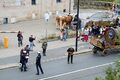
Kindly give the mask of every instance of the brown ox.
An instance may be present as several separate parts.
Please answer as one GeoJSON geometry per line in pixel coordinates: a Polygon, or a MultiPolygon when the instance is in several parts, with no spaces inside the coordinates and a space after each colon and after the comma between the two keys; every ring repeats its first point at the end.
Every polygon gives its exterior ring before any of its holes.
{"type": "Polygon", "coordinates": [[[63,29],[66,25],[70,25],[73,18],[71,15],[66,15],[68,16],[56,16],[56,25],[59,29],[63,29]]]}

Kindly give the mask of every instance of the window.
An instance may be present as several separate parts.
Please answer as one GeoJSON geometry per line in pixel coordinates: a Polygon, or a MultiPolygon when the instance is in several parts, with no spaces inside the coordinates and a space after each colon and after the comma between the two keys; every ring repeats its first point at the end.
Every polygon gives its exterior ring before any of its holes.
{"type": "Polygon", "coordinates": [[[36,5],[36,0],[32,0],[31,3],[32,5],[36,5]]]}
{"type": "Polygon", "coordinates": [[[62,1],[60,0],[56,0],[56,3],[60,3],[62,1]]]}
{"type": "Polygon", "coordinates": [[[19,6],[21,5],[21,0],[16,0],[16,5],[19,6]]]}

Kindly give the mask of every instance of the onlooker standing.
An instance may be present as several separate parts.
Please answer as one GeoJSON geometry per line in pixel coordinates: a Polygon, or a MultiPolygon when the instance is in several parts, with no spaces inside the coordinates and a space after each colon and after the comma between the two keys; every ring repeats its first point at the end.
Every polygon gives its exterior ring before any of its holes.
{"type": "Polygon", "coordinates": [[[67,53],[68,51],[68,56],[67,61],[69,65],[69,60],[71,57],[71,64],[73,64],[73,56],[74,48],[70,47],[72,48],[68,48],[67,53]]]}
{"type": "Polygon", "coordinates": [[[63,31],[63,39],[65,42],[68,36],[68,30],[66,26],[63,31]]]}
{"type": "Polygon", "coordinates": [[[35,46],[33,41],[35,40],[35,36],[34,38],[32,34],[29,38],[30,46],[30,50],[33,51],[33,46],[35,46]]]}
{"type": "Polygon", "coordinates": [[[36,67],[37,71],[36,75],[39,75],[39,67],[40,69],[42,74],[44,74],[43,70],[41,66],[41,56],[40,52],[38,52],[38,56],[36,58],[36,67]]]}
{"type": "Polygon", "coordinates": [[[114,1],[112,4],[112,11],[115,11],[116,7],[116,5],[114,1]]]}
{"type": "Polygon", "coordinates": [[[46,55],[47,43],[45,40],[42,44],[43,53],[42,51],[43,55],[43,56],[47,56],[46,55]]]}
{"type": "Polygon", "coordinates": [[[20,63],[22,64],[20,70],[21,68],[21,73],[24,69],[24,71],[28,71],[25,69],[27,69],[26,64],[27,62],[26,53],[27,52],[22,49],[21,50],[20,55],[20,63]]]}
{"type": "Polygon", "coordinates": [[[60,32],[60,39],[62,42],[63,38],[63,36],[64,32],[63,34],[64,30],[65,29],[61,29],[60,32]]]}
{"type": "Polygon", "coordinates": [[[50,17],[49,13],[47,11],[44,15],[45,20],[47,23],[50,17]]]}
{"type": "Polygon", "coordinates": [[[23,44],[22,39],[23,41],[23,36],[21,32],[19,30],[17,35],[18,39],[18,47],[22,46],[23,44]]]}
{"type": "Polygon", "coordinates": [[[86,41],[88,41],[89,29],[86,28],[84,31],[84,41],[88,42],[86,41]]]}
{"type": "Polygon", "coordinates": [[[115,21],[115,26],[119,26],[119,18],[117,17],[115,21]]]}

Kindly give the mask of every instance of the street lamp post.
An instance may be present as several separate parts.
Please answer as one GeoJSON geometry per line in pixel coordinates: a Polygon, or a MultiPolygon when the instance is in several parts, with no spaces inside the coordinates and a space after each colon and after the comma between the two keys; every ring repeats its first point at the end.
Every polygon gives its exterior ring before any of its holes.
{"type": "Polygon", "coordinates": [[[77,2],[77,21],[76,32],[76,36],[75,47],[76,53],[78,49],[78,27],[80,26],[79,23],[79,0],[77,2]]]}
{"type": "Polygon", "coordinates": [[[69,15],[71,12],[71,0],[69,0],[69,15]]]}

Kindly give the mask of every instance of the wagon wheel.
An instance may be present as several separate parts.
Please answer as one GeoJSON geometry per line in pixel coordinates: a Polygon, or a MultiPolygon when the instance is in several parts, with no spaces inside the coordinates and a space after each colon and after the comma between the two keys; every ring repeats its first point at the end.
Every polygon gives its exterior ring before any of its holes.
{"type": "Polygon", "coordinates": [[[102,56],[108,55],[108,50],[104,50],[102,54],[102,56]]]}
{"type": "Polygon", "coordinates": [[[103,56],[103,51],[99,50],[97,52],[99,55],[103,56]]]}
{"type": "Polygon", "coordinates": [[[95,46],[92,50],[95,55],[97,52],[97,48],[95,46]]]}

